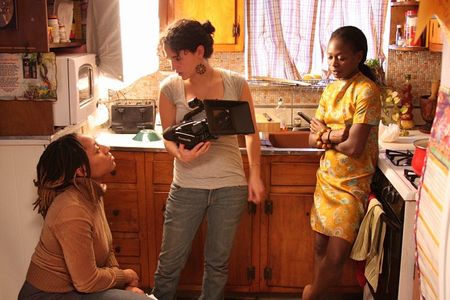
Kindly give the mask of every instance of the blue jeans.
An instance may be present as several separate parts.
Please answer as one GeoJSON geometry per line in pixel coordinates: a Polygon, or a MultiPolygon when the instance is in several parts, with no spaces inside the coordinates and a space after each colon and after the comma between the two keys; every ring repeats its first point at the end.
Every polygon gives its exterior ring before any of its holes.
{"type": "Polygon", "coordinates": [[[18,300],[126,300],[150,300],[146,295],[138,294],[129,291],[117,289],[110,289],[101,292],[91,293],[86,294],[75,291],[64,293],[55,293],[45,292],[38,289],[29,283],[25,282],[18,296],[18,300]]]}
{"type": "Polygon", "coordinates": [[[247,202],[248,192],[247,186],[228,187],[210,190],[202,189],[182,188],[176,185],[172,184],[166,206],[161,249],[157,269],[155,273],[155,286],[152,293],[160,300],[175,300],[176,289],[178,284],[180,273],[186,262],[190,252],[192,242],[205,214],[207,218],[207,231],[204,254],[205,258],[202,293],[199,299],[215,300],[224,298],[224,288],[226,284],[228,275],[228,263],[236,230],[247,202]]]}

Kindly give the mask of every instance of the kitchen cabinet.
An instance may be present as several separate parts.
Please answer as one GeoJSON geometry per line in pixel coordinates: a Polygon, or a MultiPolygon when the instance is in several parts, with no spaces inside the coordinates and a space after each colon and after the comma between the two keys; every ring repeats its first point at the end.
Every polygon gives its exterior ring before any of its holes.
{"type": "MultiPolygon", "coordinates": [[[[261,260],[263,272],[262,279],[263,284],[260,290],[267,292],[300,293],[307,284],[312,282],[314,273],[314,234],[310,226],[310,213],[316,181],[316,174],[320,157],[308,155],[302,156],[289,156],[282,155],[270,157],[269,196],[264,205],[264,213],[261,219],[261,260]]],[[[339,286],[334,288],[340,291],[358,291],[359,288],[354,276],[352,264],[350,260],[345,267],[342,281],[339,286]]]]}
{"type": "Polygon", "coordinates": [[[442,34],[441,26],[436,18],[432,18],[429,22],[427,30],[428,34],[428,47],[430,51],[435,52],[442,52],[443,45],[442,34]]]}
{"type": "Polygon", "coordinates": [[[404,37],[405,31],[404,33],[405,17],[405,12],[409,10],[418,10],[419,6],[419,1],[403,1],[401,2],[393,2],[389,5],[391,5],[390,33],[389,38],[389,49],[393,50],[402,51],[421,51],[428,50],[432,52],[442,52],[442,48],[443,44],[440,25],[436,18],[431,18],[426,29],[426,33],[423,33],[421,38],[422,40],[422,47],[400,47],[396,46],[396,25],[402,25],[402,32],[404,37]]]}
{"type": "MultiPolygon", "coordinates": [[[[256,265],[258,261],[258,255],[254,255],[253,250],[259,248],[253,246],[257,241],[258,236],[257,218],[255,217],[256,209],[254,205],[249,204],[247,209],[244,213],[239,226],[230,259],[228,284],[227,291],[240,292],[249,292],[255,290],[255,279],[256,265]]],[[[161,244],[165,205],[172,180],[173,157],[166,153],[156,153],[152,155],[147,153],[146,160],[146,166],[152,174],[147,174],[146,178],[152,178],[151,192],[154,211],[154,228],[152,231],[155,243],[152,248],[151,255],[156,261],[159,253],[161,244]]],[[[200,291],[203,277],[203,251],[206,234],[206,222],[204,221],[201,225],[193,242],[191,253],[185,267],[182,272],[180,278],[179,290],[184,291],[200,291]]],[[[245,171],[248,173],[248,165],[246,156],[243,158],[245,171]]],[[[150,271],[153,275],[154,269],[150,271]]]]}
{"type": "Polygon", "coordinates": [[[116,173],[105,176],[102,181],[107,184],[108,189],[104,199],[106,216],[113,236],[113,247],[118,261],[121,267],[134,269],[138,274],[141,279],[142,286],[150,286],[148,246],[149,242],[147,225],[149,221],[147,220],[145,192],[144,153],[134,152],[123,152],[119,151],[113,153],[117,166],[116,173]]]}
{"type": "MultiPolygon", "coordinates": [[[[55,1],[51,0],[36,0],[32,1],[24,0],[14,0],[15,8],[13,18],[11,23],[5,27],[0,28],[0,52],[48,52],[52,49],[79,47],[85,43],[79,41],[75,41],[68,43],[50,44],[49,40],[47,19],[48,15],[47,10],[48,4],[50,5],[55,1]]],[[[81,1],[74,1],[74,10],[81,8],[81,1]]]]}
{"type": "Polygon", "coordinates": [[[425,46],[425,41],[423,41],[422,46],[418,47],[400,47],[396,46],[396,25],[402,25],[402,29],[403,37],[405,36],[405,13],[410,10],[418,10],[419,6],[419,1],[402,1],[400,2],[391,2],[390,4],[391,16],[390,20],[389,49],[393,50],[402,51],[423,51],[428,49],[425,46]]]}
{"type": "MultiPolygon", "coordinates": [[[[261,159],[262,178],[266,185],[267,197],[260,205],[248,204],[238,229],[230,261],[228,282],[225,291],[233,293],[300,293],[306,284],[312,281],[314,266],[314,235],[310,226],[310,213],[315,185],[315,173],[318,167],[320,155],[263,155],[261,159]]],[[[116,251],[120,263],[138,267],[145,287],[153,286],[154,282],[153,275],[156,268],[162,237],[165,205],[173,174],[173,159],[167,152],[139,152],[113,151],[117,165],[116,175],[107,175],[108,191],[105,201],[106,212],[113,234],[115,247],[119,246],[121,251],[116,251]]],[[[193,242],[191,253],[180,278],[179,290],[185,292],[198,292],[201,288],[203,272],[203,248],[206,235],[206,223],[203,222],[193,242]]],[[[346,267],[342,283],[333,289],[339,292],[359,291],[350,262],[346,267]]],[[[243,159],[245,172],[248,176],[248,161],[245,153],[243,159]]]]}
{"type": "Polygon", "coordinates": [[[213,1],[203,0],[160,0],[160,26],[163,31],[169,23],[182,18],[194,19],[203,22],[209,19],[215,28],[214,39],[214,50],[217,52],[230,52],[228,51],[242,52],[244,48],[244,0],[217,0],[213,1]]]}

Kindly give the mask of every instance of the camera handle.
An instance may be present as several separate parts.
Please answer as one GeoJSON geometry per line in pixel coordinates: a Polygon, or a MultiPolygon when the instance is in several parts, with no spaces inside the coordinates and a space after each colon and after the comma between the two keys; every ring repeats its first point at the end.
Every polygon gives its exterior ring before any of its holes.
{"type": "Polygon", "coordinates": [[[189,101],[188,102],[188,106],[191,108],[197,107],[192,111],[188,112],[183,118],[182,121],[189,121],[195,115],[203,111],[204,110],[204,106],[203,102],[199,99],[197,98],[195,98],[189,101]]]}

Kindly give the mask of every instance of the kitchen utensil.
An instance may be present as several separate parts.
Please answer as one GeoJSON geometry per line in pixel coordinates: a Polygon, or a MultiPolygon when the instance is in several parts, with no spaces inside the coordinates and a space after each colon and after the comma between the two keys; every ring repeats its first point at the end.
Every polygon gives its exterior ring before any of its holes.
{"type": "Polygon", "coordinates": [[[302,112],[298,112],[297,114],[302,118],[303,118],[309,125],[311,121],[311,117],[310,117],[302,112]]]}
{"type": "Polygon", "coordinates": [[[411,164],[412,168],[417,175],[420,176],[422,175],[422,169],[423,167],[426,154],[426,150],[428,146],[429,139],[427,138],[423,139],[415,140],[413,143],[415,147],[415,149],[411,164]]]}

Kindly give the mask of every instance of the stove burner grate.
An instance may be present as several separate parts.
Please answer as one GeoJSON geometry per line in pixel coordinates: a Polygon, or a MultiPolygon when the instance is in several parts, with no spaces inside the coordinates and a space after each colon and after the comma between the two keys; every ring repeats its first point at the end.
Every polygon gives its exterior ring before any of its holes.
{"type": "Polygon", "coordinates": [[[412,152],[408,150],[404,151],[399,151],[386,149],[386,156],[394,165],[399,166],[410,166],[412,160],[413,154],[412,152]]]}
{"type": "Polygon", "coordinates": [[[404,169],[404,175],[409,182],[417,189],[418,188],[416,183],[415,182],[416,179],[420,177],[412,170],[408,169],[404,169]]]}

